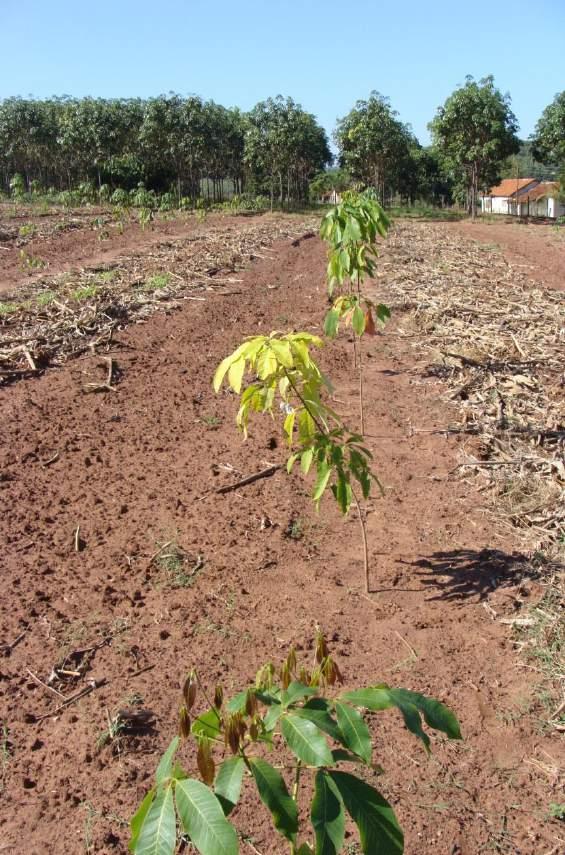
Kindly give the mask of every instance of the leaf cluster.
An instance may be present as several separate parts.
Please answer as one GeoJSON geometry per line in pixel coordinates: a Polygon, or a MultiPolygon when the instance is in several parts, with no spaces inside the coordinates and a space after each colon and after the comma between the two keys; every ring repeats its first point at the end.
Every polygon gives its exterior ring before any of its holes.
{"type": "Polygon", "coordinates": [[[444,704],[415,692],[391,688],[385,684],[333,694],[342,677],[321,633],[317,636],[314,667],[299,667],[293,647],[279,669],[269,662],[258,671],[255,684],[225,703],[222,688],[217,686],[211,702],[194,670],[185,681],[180,718],[180,736],[173,739],[158,765],[155,783],[131,821],[130,851],[137,854],[170,855],[176,850],[178,818],[182,834],[204,855],[235,855],[239,850],[237,833],[228,818],[239,801],[244,781],[253,782],[261,801],[270,813],[275,830],[288,842],[291,853],[329,855],[343,851],[347,812],[357,826],[363,853],[385,852],[396,855],[403,852],[403,836],[391,804],[364,778],[343,769],[343,763],[382,772],[374,763],[370,732],[365,719],[366,712],[378,712],[395,707],[399,710],[406,726],[429,749],[430,741],[422,722],[454,739],[462,738],[456,717],[444,704]],[[314,778],[310,814],[314,843],[300,841],[298,796],[301,774],[308,773],[314,778]],[[183,738],[193,737],[197,745],[197,765],[202,781],[188,776],[175,759],[183,738]],[[291,753],[290,763],[272,764],[264,755],[275,750],[291,753]],[[199,693],[208,707],[191,721],[199,693]],[[294,772],[294,787],[290,793],[283,772],[294,772]]]}
{"type": "Polygon", "coordinates": [[[361,284],[366,276],[372,277],[375,269],[374,259],[378,257],[377,238],[386,236],[390,223],[380,204],[371,194],[349,191],[344,194],[342,202],[331,209],[322,220],[319,236],[330,245],[327,273],[328,285],[330,296],[336,285],[342,285],[347,278],[357,285],[361,284]]]}
{"type": "Polygon", "coordinates": [[[288,459],[287,468],[289,473],[297,459],[305,476],[315,465],[316,475],[313,498],[317,506],[329,485],[342,512],[347,514],[353,497],[352,478],[359,483],[364,497],[369,495],[372,480],[379,482],[370,469],[371,454],[363,444],[362,437],[349,431],[337,414],[321,395],[332,392],[331,384],[312,357],[311,348],[319,348],[324,344],[320,338],[305,332],[280,335],[274,332],[267,336],[259,336],[246,339],[234,352],[223,360],[216,371],[213,382],[214,388],[218,393],[226,377],[229,387],[240,396],[240,406],[235,420],[246,437],[250,415],[254,412],[273,414],[277,400],[284,415],[283,431],[289,446],[297,445],[297,449],[288,459]],[[243,382],[246,374],[252,374],[253,380],[243,389],[243,382]]]}

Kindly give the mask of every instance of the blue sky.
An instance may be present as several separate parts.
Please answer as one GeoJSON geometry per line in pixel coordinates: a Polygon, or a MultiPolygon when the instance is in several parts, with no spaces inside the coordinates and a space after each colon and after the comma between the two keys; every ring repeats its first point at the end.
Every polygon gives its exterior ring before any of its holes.
{"type": "Polygon", "coordinates": [[[389,97],[401,120],[410,123],[422,143],[428,142],[427,124],[437,108],[468,73],[478,78],[492,73],[499,88],[510,93],[523,137],[530,135],[542,110],[565,85],[565,0],[466,0],[385,0],[285,0],[94,0],[0,0],[0,23],[3,31],[0,55],[0,98],[12,95],[149,96],[173,90],[182,94],[195,93],[228,106],[237,105],[245,109],[273,94],[290,95],[315,115],[330,134],[337,119],[374,88],[389,97]]]}

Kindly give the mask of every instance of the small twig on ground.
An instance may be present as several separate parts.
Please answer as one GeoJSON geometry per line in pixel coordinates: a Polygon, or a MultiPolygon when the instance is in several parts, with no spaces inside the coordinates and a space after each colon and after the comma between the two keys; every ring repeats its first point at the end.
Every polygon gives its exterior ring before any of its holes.
{"type": "Polygon", "coordinates": [[[417,659],[418,655],[414,648],[403,638],[399,632],[395,630],[395,633],[408,650],[410,654],[413,659],[417,659]]]}
{"type": "Polygon", "coordinates": [[[96,689],[106,685],[107,680],[103,679],[99,681],[93,681],[90,685],[71,696],[65,699],[65,701],[52,711],[44,714],[35,718],[35,722],[38,723],[48,718],[50,718],[56,715],[68,706],[76,702],[96,689]]]}
{"type": "Polygon", "coordinates": [[[24,637],[27,632],[27,629],[24,629],[16,638],[13,642],[2,645],[2,651],[5,656],[8,656],[17,645],[24,637]]]}
{"type": "Polygon", "coordinates": [[[64,695],[56,689],[50,686],[34,674],[30,669],[26,668],[25,670],[29,675],[36,683],[55,695],[61,699],[66,700],[65,695],[64,695]]]}
{"type": "Polygon", "coordinates": [[[126,679],[131,679],[151,670],[155,669],[155,664],[150,664],[130,674],[122,675],[126,679]]]}
{"type": "Polygon", "coordinates": [[[277,464],[268,467],[252,475],[246,477],[233,484],[220,487],[216,489],[216,493],[223,494],[233,491],[239,488],[253,483],[258,480],[269,477],[275,474],[275,473],[283,468],[281,464],[277,464]]]}
{"type": "Polygon", "coordinates": [[[46,460],[42,461],[41,462],[41,463],[44,468],[55,462],[59,457],[59,452],[57,451],[52,457],[46,460]]]}
{"type": "Polygon", "coordinates": [[[172,541],[168,541],[160,546],[158,550],[151,556],[148,562],[146,569],[149,569],[156,558],[168,547],[174,542],[172,541]]]}
{"type": "Polygon", "coordinates": [[[497,614],[495,610],[491,607],[489,603],[485,601],[483,601],[482,605],[488,613],[493,621],[497,618],[497,614]]]}
{"type": "Polygon", "coordinates": [[[30,367],[33,372],[37,371],[37,368],[35,363],[27,347],[23,346],[22,350],[30,367]]]}
{"type": "Polygon", "coordinates": [[[84,392],[91,392],[108,391],[115,392],[118,390],[111,385],[114,369],[114,363],[112,357],[101,357],[107,365],[107,375],[105,383],[88,383],[84,388],[84,392]]]}

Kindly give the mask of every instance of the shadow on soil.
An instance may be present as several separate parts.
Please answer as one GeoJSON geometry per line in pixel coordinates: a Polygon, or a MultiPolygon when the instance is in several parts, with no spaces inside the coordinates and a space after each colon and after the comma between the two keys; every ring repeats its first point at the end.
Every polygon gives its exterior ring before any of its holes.
{"type": "Polygon", "coordinates": [[[411,566],[419,568],[420,580],[423,584],[438,591],[437,595],[429,599],[433,600],[440,599],[452,600],[463,599],[475,596],[482,600],[499,587],[518,585],[525,578],[538,578],[539,572],[527,557],[519,553],[509,554],[498,550],[485,548],[481,550],[462,549],[435,553],[429,557],[411,563],[411,566]]]}

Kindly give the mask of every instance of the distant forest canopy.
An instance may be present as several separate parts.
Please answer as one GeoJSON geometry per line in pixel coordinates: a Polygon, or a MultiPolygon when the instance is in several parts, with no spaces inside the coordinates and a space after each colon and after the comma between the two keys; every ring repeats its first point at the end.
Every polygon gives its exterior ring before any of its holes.
{"type": "Polygon", "coordinates": [[[233,195],[285,204],[327,198],[350,187],[372,187],[383,204],[422,202],[445,206],[457,201],[474,213],[479,195],[506,177],[557,178],[565,163],[565,92],[558,93],[541,115],[533,141],[520,141],[509,95],[499,92],[491,75],[476,82],[470,75],[438,109],[430,124],[432,146],[422,146],[407,123],[402,123],[387,97],[373,90],[366,100],[358,100],[346,115],[338,119],[333,135],[339,153],[334,159],[326,132],[313,116],[291,98],[279,95],[258,103],[249,112],[223,106],[194,95],[184,97],[174,93],[147,99],[54,97],[46,99],[12,97],[0,101],[0,191],[16,196],[74,194],[85,200],[110,200],[116,192],[124,199],[149,192],[169,197],[169,204],[223,201],[233,195]]]}
{"type": "MultiPolygon", "coordinates": [[[[88,189],[108,197],[118,189],[134,194],[138,186],[192,200],[202,196],[216,203],[235,193],[270,197],[281,204],[317,198],[334,185],[333,171],[327,172],[334,162],[326,132],[308,112],[290,98],[278,96],[259,103],[247,113],[193,96],[168,95],[149,99],[56,98],[46,99],[8,98],[0,102],[0,192],[59,194],[80,188],[84,198],[88,198],[88,189]]],[[[338,191],[352,185],[375,186],[382,201],[397,199],[447,204],[452,202],[451,182],[442,172],[437,154],[421,146],[408,125],[401,123],[385,97],[373,92],[367,102],[361,102],[339,123],[335,136],[340,151],[338,160],[347,167],[340,174],[338,191]]]]}
{"type": "Polygon", "coordinates": [[[97,189],[134,191],[140,184],[157,192],[175,192],[178,198],[201,196],[203,179],[214,201],[221,201],[227,182],[237,194],[245,189],[255,194],[264,193],[280,200],[307,198],[309,179],[333,160],[326,133],[313,116],[290,98],[277,97],[260,103],[247,113],[193,96],[170,95],[147,99],[55,98],[45,100],[10,98],[0,101],[0,188],[9,191],[15,174],[24,181],[15,182],[26,191],[69,191],[81,184],[89,184],[97,189]]]}
{"type": "Polygon", "coordinates": [[[518,177],[527,178],[531,177],[537,179],[551,181],[558,180],[559,174],[559,168],[557,164],[542,163],[534,159],[533,150],[534,143],[531,141],[520,141],[520,151],[516,154],[509,157],[503,164],[501,168],[501,178],[509,178],[518,177]]]}

